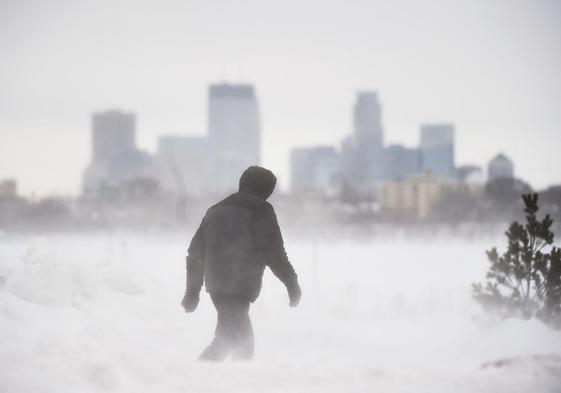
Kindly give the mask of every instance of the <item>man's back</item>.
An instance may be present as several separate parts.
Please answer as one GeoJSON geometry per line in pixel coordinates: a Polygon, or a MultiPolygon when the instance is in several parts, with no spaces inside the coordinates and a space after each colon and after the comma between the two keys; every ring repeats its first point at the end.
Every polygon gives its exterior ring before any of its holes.
{"type": "Polygon", "coordinates": [[[253,300],[257,298],[261,287],[261,279],[266,263],[259,234],[260,230],[267,230],[263,226],[265,219],[264,215],[267,202],[261,198],[245,193],[237,192],[212,207],[208,210],[202,223],[204,244],[204,271],[206,290],[211,293],[235,294],[244,295],[253,300]]]}
{"type": "Polygon", "coordinates": [[[260,292],[263,272],[267,265],[273,272],[286,286],[292,296],[299,291],[296,274],[286,254],[281,233],[273,207],[266,200],[273,190],[277,180],[270,171],[259,167],[249,167],[240,178],[240,190],[209,208],[189,247],[187,259],[187,291],[198,294],[204,282],[207,292],[245,296],[252,302],[256,300],[260,292]]]}

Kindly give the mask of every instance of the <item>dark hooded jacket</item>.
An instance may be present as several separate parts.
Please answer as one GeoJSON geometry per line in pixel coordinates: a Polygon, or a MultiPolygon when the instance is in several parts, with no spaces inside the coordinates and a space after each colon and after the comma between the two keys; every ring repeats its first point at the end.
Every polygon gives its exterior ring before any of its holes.
{"type": "Polygon", "coordinates": [[[239,190],[208,209],[190,244],[186,261],[187,267],[187,293],[199,294],[204,281],[207,292],[212,293],[241,295],[246,297],[252,302],[256,300],[260,292],[263,273],[266,266],[286,285],[289,291],[297,285],[297,276],[286,254],[281,233],[273,207],[266,200],[274,190],[276,179],[272,172],[261,167],[253,166],[246,170],[240,179],[239,190]]]}

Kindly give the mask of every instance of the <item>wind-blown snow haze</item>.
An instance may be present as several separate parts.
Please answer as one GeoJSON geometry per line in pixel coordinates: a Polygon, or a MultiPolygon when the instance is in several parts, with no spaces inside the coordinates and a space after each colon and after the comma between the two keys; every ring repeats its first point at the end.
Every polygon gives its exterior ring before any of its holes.
{"type": "Polygon", "coordinates": [[[179,304],[184,288],[184,258],[188,236],[113,233],[87,236],[63,235],[33,238],[1,238],[0,299],[0,389],[4,392],[74,392],[78,391],[143,392],[220,392],[362,391],[410,392],[528,392],[555,392],[559,385],[561,366],[559,334],[538,321],[507,320],[500,323],[486,319],[471,298],[470,284],[483,278],[487,265],[481,251],[492,242],[456,240],[430,242],[415,240],[380,241],[371,243],[286,241],[304,293],[300,308],[289,308],[285,289],[268,270],[265,275],[263,293],[251,309],[256,337],[256,356],[252,362],[227,362],[219,365],[197,362],[197,356],[212,336],[216,316],[208,295],[202,293],[198,313],[185,314],[179,304]]]}

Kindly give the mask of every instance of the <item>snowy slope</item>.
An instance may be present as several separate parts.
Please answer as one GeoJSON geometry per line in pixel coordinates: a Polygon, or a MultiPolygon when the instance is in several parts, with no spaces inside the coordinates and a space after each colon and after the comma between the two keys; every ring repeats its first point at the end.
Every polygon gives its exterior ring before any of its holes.
{"type": "Polygon", "coordinates": [[[195,361],[199,353],[211,339],[215,321],[215,313],[206,294],[195,314],[186,315],[179,306],[184,288],[184,258],[189,236],[113,234],[0,239],[0,392],[232,392],[561,392],[561,333],[549,330],[537,320],[493,323],[482,318],[470,295],[470,283],[483,278],[486,267],[484,251],[495,242],[442,241],[428,244],[418,241],[374,242],[368,245],[345,242],[317,245],[287,241],[287,249],[299,275],[305,295],[299,308],[290,310],[283,286],[267,271],[261,298],[252,306],[257,352],[254,361],[247,363],[206,364],[195,361]]]}

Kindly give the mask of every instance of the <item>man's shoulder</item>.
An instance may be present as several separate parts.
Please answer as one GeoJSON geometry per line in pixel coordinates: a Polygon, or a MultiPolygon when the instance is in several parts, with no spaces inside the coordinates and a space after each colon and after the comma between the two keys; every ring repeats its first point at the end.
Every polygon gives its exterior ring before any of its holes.
{"type": "Polygon", "coordinates": [[[263,199],[250,194],[238,192],[233,194],[232,194],[213,205],[208,209],[207,208],[207,213],[216,208],[229,206],[237,208],[243,208],[248,209],[253,211],[264,210],[272,210],[273,208],[270,203],[263,199]]]}

